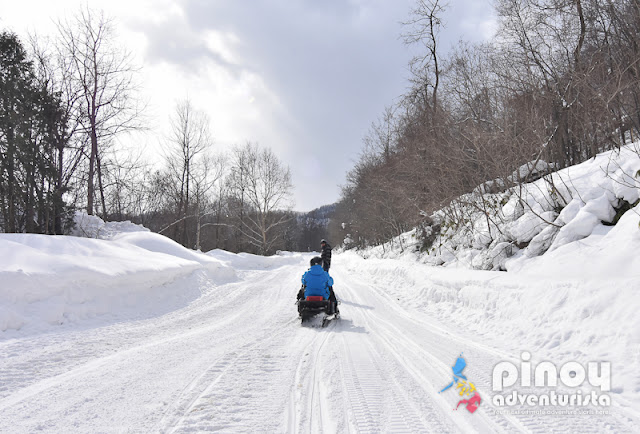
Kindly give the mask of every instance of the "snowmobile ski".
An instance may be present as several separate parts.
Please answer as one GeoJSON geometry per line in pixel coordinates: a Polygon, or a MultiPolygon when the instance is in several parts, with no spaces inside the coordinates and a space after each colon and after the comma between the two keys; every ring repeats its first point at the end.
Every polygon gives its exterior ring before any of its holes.
{"type": "Polygon", "coordinates": [[[323,329],[325,327],[332,321],[340,318],[339,312],[335,314],[327,315],[323,317],[322,324],[323,329]]]}

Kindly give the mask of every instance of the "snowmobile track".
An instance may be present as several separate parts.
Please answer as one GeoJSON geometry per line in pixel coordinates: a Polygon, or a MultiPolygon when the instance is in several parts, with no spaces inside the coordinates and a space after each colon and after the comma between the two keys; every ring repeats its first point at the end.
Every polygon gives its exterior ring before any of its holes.
{"type": "MultiPolygon", "coordinates": [[[[311,380],[311,386],[309,420],[309,431],[312,432],[313,428],[314,416],[316,412],[316,407],[318,414],[315,419],[318,420],[320,426],[322,426],[323,418],[323,397],[319,395],[321,394],[320,388],[318,383],[323,379],[320,372],[321,363],[314,363],[313,374],[311,380]],[[317,401],[317,407],[314,405],[317,401]]],[[[321,342],[316,352],[315,360],[317,360],[322,351],[323,348],[330,337],[331,333],[327,332],[321,342]]]]}
{"type": "MultiPolygon", "coordinates": [[[[322,394],[321,385],[323,379],[321,365],[322,354],[327,342],[335,336],[332,332],[336,323],[329,323],[326,327],[313,330],[312,338],[301,351],[301,355],[298,361],[292,386],[289,395],[289,403],[286,418],[286,432],[307,432],[323,431],[323,425],[330,418],[325,398],[322,394]]],[[[308,327],[314,329],[316,327],[308,327]]]]}
{"type": "Polygon", "coordinates": [[[234,388],[226,387],[225,382],[242,383],[238,387],[253,390],[254,383],[244,383],[233,378],[226,380],[234,375],[238,375],[237,370],[246,371],[259,382],[265,373],[273,372],[278,370],[279,362],[276,358],[262,357],[261,355],[270,352],[267,347],[291,332],[290,326],[296,323],[296,319],[292,319],[281,328],[279,332],[266,334],[253,342],[245,344],[235,351],[226,354],[214,362],[200,375],[185,387],[178,398],[165,413],[157,425],[157,431],[170,433],[184,431],[220,429],[227,427],[222,421],[229,418],[231,422],[239,422],[243,419],[237,415],[244,405],[243,400],[252,396],[251,391],[248,390],[235,401],[226,395],[238,396],[234,388]],[[199,413],[205,413],[213,408],[217,408],[217,419],[212,417],[195,417],[196,421],[190,420],[199,413]],[[258,372],[250,372],[254,368],[258,372]]]}
{"type": "Polygon", "coordinates": [[[367,344],[355,347],[348,345],[344,339],[342,343],[345,358],[340,359],[342,378],[346,395],[350,404],[352,419],[349,424],[357,432],[383,432],[406,433],[430,432],[404,392],[398,386],[377,361],[380,356],[367,344]]]}

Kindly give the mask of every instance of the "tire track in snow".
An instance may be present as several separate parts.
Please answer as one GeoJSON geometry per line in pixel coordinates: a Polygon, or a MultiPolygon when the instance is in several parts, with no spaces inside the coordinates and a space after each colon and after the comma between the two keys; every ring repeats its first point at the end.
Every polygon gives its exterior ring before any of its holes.
{"type": "MultiPolygon", "coordinates": [[[[391,323],[379,316],[371,317],[368,323],[375,332],[376,337],[382,346],[388,348],[388,353],[396,358],[406,372],[420,385],[436,406],[442,401],[437,392],[450,378],[451,366],[432,354],[436,347],[430,346],[428,351],[405,336],[406,330],[400,330],[391,323]],[[438,373],[432,376],[428,373],[438,373]],[[442,382],[436,384],[436,380],[442,382]]],[[[452,411],[453,405],[440,404],[441,415],[446,415],[450,412],[449,418],[456,423],[458,429],[466,430],[474,428],[481,431],[502,432],[510,432],[524,427],[513,420],[508,421],[504,418],[492,418],[488,415],[480,412],[474,414],[474,424],[470,426],[466,425],[464,420],[458,418],[457,413],[452,411]]],[[[486,405],[487,391],[482,387],[483,383],[478,381],[472,370],[468,369],[466,373],[476,386],[486,405]]],[[[474,353],[473,360],[483,367],[483,360],[474,353]]],[[[434,405],[429,402],[429,406],[434,410],[434,405]]],[[[467,349],[466,354],[473,353],[467,349]]]]}
{"type": "MultiPolygon", "coordinates": [[[[341,390],[337,390],[342,402],[344,418],[342,425],[343,430],[359,432],[444,432],[451,431],[453,425],[439,407],[429,404],[429,395],[415,385],[415,380],[407,375],[405,366],[389,353],[390,348],[381,344],[375,333],[375,328],[368,324],[368,310],[364,300],[357,299],[362,303],[356,303],[356,296],[349,288],[348,279],[341,279],[339,296],[344,301],[341,320],[337,321],[332,336],[339,340],[337,359],[338,371],[340,375],[341,390]],[[399,376],[403,376],[403,382],[399,380],[399,376]],[[411,387],[406,387],[408,381],[411,387]]],[[[318,353],[314,358],[317,371],[319,362],[325,355],[321,354],[322,347],[317,349],[318,353]]],[[[327,385],[327,378],[323,378],[319,385],[320,388],[331,389],[331,385],[327,385]]],[[[321,424],[311,424],[308,431],[317,431],[321,424]]],[[[326,411],[321,406],[312,406],[310,412],[317,407],[325,415],[326,411]]],[[[339,419],[331,425],[340,426],[339,419]]],[[[333,418],[339,418],[339,414],[333,414],[333,418]]],[[[320,394],[317,402],[322,402],[320,394]]]]}
{"type": "Polygon", "coordinates": [[[317,336],[299,331],[298,320],[295,316],[295,307],[288,303],[289,297],[295,297],[295,291],[282,283],[295,282],[300,267],[294,266],[273,270],[267,274],[260,272],[252,277],[254,289],[247,291],[256,294],[252,297],[254,308],[245,307],[250,313],[246,320],[237,324],[242,328],[244,324],[260,323],[265,326],[257,338],[218,359],[187,385],[156,427],[163,432],[197,432],[215,430],[227,430],[235,432],[249,432],[257,430],[271,432],[281,429],[282,422],[272,416],[286,413],[286,399],[280,399],[290,395],[290,375],[301,358],[300,354],[316,341],[317,336]]]}
{"type": "Polygon", "coordinates": [[[286,432],[324,432],[327,421],[331,420],[328,403],[323,395],[324,385],[324,378],[322,374],[323,354],[326,344],[334,338],[335,321],[332,321],[326,328],[302,326],[300,333],[312,333],[312,339],[303,349],[299,358],[290,392],[285,425],[286,432]]]}
{"type": "Polygon", "coordinates": [[[218,368],[222,371],[218,377],[193,399],[183,415],[178,419],[177,424],[170,428],[169,432],[197,432],[217,430],[226,430],[236,432],[248,432],[254,431],[275,432],[279,423],[272,415],[281,413],[279,398],[286,390],[286,384],[275,384],[271,376],[280,377],[283,371],[283,363],[287,356],[282,354],[271,355],[257,353],[260,349],[253,349],[257,351],[247,351],[231,362],[218,368]]]}

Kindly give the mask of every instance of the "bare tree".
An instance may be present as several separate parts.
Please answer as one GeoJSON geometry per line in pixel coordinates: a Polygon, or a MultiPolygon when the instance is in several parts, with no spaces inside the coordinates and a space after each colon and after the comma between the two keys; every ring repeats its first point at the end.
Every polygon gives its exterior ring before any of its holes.
{"type": "MultiPolygon", "coordinates": [[[[174,239],[186,246],[190,245],[187,220],[192,214],[192,187],[197,174],[204,172],[198,176],[199,182],[195,187],[202,193],[205,182],[209,175],[209,169],[204,170],[198,167],[202,158],[213,143],[210,131],[210,121],[206,113],[196,110],[188,99],[178,103],[174,116],[171,120],[171,134],[165,155],[165,159],[175,190],[174,195],[176,203],[175,221],[170,225],[174,227],[174,239]]],[[[199,199],[197,193],[195,199],[199,199]]]]}
{"type": "Polygon", "coordinates": [[[272,252],[274,246],[280,239],[282,235],[276,229],[291,217],[286,213],[277,212],[291,209],[291,191],[292,187],[290,170],[281,163],[270,149],[260,149],[256,144],[248,143],[244,147],[235,149],[232,159],[230,172],[228,180],[229,192],[240,204],[238,211],[239,224],[236,226],[240,233],[259,253],[264,254],[272,252]]]}
{"type": "Polygon", "coordinates": [[[528,87],[538,89],[549,109],[550,120],[546,129],[549,139],[542,142],[554,144],[546,150],[548,156],[564,166],[576,163],[587,157],[583,147],[584,140],[578,135],[579,107],[587,103],[581,90],[586,65],[583,65],[583,49],[587,32],[582,0],[498,0],[497,9],[500,19],[500,33],[506,57],[511,61],[503,63],[507,67],[503,76],[506,81],[518,80],[525,76],[528,87]]]}
{"type": "Polygon", "coordinates": [[[437,96],[441,73],[439,62],[438,41],[438,34],[442,24],[441,16],[444,12],[447,5],[443,0],[417,0],[416,5],[411,12],[411,19],[404,24],[406,29],[403,37],[406,44],[416,44],[425,49],[425,52],[414,57],[409,65],[414,75],[414,88],[418,94],[422,94],[424,103],[431,106],[435,110],[438,105],[437,96]]]}
{"type": "Polygon", "coordinates": [[[102,212],[106,218],[106,208],[102,175],[101,158],[102,153],[116,135],[140,128],[139,119],[140,110],[135,95],[137,88],[133,75],[137,71],[133,64],[131,54],[117,44],[113,20],[107,17],[101,12],[93,12],[87,5],[70,21],[59,21],[57,25],[59,40],[59,50],[65,58],[69,59],[68,67],[73,88],[80,90],[80,97],[78,101],[79,118],[82,134],[86,136],[89,144],[88,157],[89,161],[87,179],[87,214],[93,214],[96,188],[96,176],[102,207],[102,212]]]}
{"type": "Polygon", "coordinates": [[[195,250],[201,250],[202,229],[207,226],[219,224],[219,215],[221,211],[219,207],[220,197],[215,197],[216,193],[222,195],[221,189],[223,185],[222,179],[225,171],[225,160],[222,156],[216,157],[210,155],[206,155],[201,159],[193,172],[193,182],[195,201],[196,231],[195,250]],[[218,214],[218,222],[214,223],[203,223],[203,218],[209,215],[215,215],[218,214]]]}
{"type": "Polygon", "coordinates": [[[118,220],[123,220],[130,215],[141,215],[146,205],[143,201],[145,193],[145,177],[148,172],[148,167],[143,158],[143,149],[131,150],[121,149],[116,152],[115,148],[103,156],[103,167],[107,169],[103,174],[103,187],[107,201],[107,214],[118,220]]]}

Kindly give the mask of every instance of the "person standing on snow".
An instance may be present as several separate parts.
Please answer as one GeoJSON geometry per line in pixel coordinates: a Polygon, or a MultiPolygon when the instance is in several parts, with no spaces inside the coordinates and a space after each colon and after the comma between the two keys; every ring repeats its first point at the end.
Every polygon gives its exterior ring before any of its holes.
{"type": "Polygon", "coordinates": [[[320,257],[313,257],[310,262],[310,268],[302,277],[302,287],[297,295],[298,300],[304,299],[309,296],[321,296],[331,302],[331,313],[338,313],[337,306],[337,301],[332,287],[334,282],[332,277],[325,271],[323,269],[321,265],[323,261],[320,257]]]}
{"type": "Polygon", "coordinates": [[[322,267],[324,271],[328,272],[330,267],[331,261],[331,253],[332,249],[330,245],[327,243],[325,239],[321,239],[321,246],[322,250],[321,255],[322,263],[322,267]]]}

